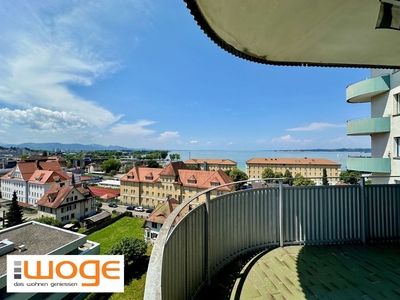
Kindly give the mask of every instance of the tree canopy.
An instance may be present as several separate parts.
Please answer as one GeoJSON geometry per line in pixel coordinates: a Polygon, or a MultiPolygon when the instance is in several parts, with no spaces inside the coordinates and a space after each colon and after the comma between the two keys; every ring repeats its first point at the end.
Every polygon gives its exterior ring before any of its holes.
{"type": "Polygon", "coordinates": [[[313,186],[316,184],[310,179],[306,178],[300,174],[298,173],[297,173],[294,178],[294,182],[293,185],[296,186],[313,186]]]}
{"type": "Polygon", "coordinates": [[[359,180],[359,176],[361,175],[361,172],[349,170],[345,170],[347,171],[341,172],[340,176],[340,180],[344,182],[344,183],[353,184],[357,184],[359,180]]]}
{"type": "Polygon", "coordinates": [[[15,192],[14,190],[12,199],[11,204],[8,211],[5,216],[6,221],[7,219],[6,226],[7,227],[11,227],[17,225],[22,224],[24,220],[23,217],[23,209],[18,204],[16,190],[15,192]]]}
{"type": "Polygon", "coordinates": [[[117,171],[120,169],[121,165],[121,164],[117,159],[113,158],[110,158],[106,160],[101,164],[101,169],[107,173],[109,173],[113,170],[117,171]]]}
{"type": "MultiPolygon", "coordinates": [[[[227,170],[225,172],[232,180],[236,182],[239,181],[248,180],[248,177],[246,173],[236,167],[231,168],[233,169],[227,170]]],[[[245,184],[246,183],[236,183],[235,186],[236,190],[240,190],[245,184]]]]}
{"type": "Polygon", "coordinates": [[[180,154],[175,153],[171,153],[169,156],[171,161],[176,161],[174,160],[179,161],[180,159],[180,154]]]}
{"type": "Polygon", "coordinates": [[[326,168],[323,168],[323,174],[322,181],[322,185],[326,186],[330,184],[329,183],[328,181],[326,168]]]}
{"type": "MultiPolygon", "coordinates": [[[[272,169],[270,168],[265,168],[262,173],[262,178],[274,178],[274,174],[275,175],[272,169]]],[[[266,180],[266,182],[271,182],[274,180],[266,180]]]]}
{"type": "Polygon", "coordinates": [[[131,265],[135,263],[139,260],[146,254],[147,246],[144,240],[130,237],[123,237],[120,241],[111,248],[108,253],[110,255],[124,255],[124,265],[127,266],[131,265]]]}

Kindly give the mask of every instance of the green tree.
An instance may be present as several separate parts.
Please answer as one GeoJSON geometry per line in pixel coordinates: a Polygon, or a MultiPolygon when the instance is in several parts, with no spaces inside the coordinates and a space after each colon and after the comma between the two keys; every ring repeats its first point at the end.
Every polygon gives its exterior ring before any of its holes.
{"type": "MultiPolygon", "coordinates": [[[[262,178],[274,178],[274,173],[272,169],[270,168],[265,168],[262,173],[262,178]]],[[[273,182],[273,180],[266,180],[266,182],[273,182]]]]}
{"type": "Polygon", "coordinates": [[[42,156],[48,156],[48,154],[46,150],[45,149],[42,153],[42,156]]]}
{"type": "Polygon", "coordinates": [[[24,158],[28,158],[29,156],[29,154],[23,154],[19,156],[19,158],[24,159],[24,158]]]}
{"type": "Polygon", "coordinates": [[[147,246],[144,240],[130,237],[123,237],[117,244],[113,245],[107,254],[110,255],[124,255],[124,265],[127,266],[131,265],[137,262],[146,254],[147,246]]]}
{"type": "MultiPolygon", "coordinates": [[[[282,172],[274,172],[274,178],[283,178],[283,176],[282,172]]],[[[279,181],[280,180],[275,180],[275,183],[278,183],[279,181]]]]}
{"type": "Polygon", "coordinates": [[[156,168],[161,168],[160,164],[156,161],[154,160],[149,160],[147,165],[149,166],[147,167],[156,168]]]}
{"type": "Polygon", "coordinates": [[[24,220],[23,217],[23,209],[18,204],[16,190],[15,192],[14,190],[12,199],[11,204],[8,211],[5,216],[6,221],[6,227],[11,227],[17,225],[22,224],[24,220]]]}
{"type": "Polygon", "coordinates": [[[121,165],[121,163],[117,160],[114,158],[110,158],[106,160],[101,164],[101,169],[107,173],[109,173],[113,170],[117,171],[120,169],[121,165]]]}
{"type": "Polygon", "coordinates": [[[344,183],[353,184],[357,184],[359,180],[359,176],[361,175],[361,172],[349,170],[345,170],[347,171],[341,172],[340,176],[340,180],[344,182],[344,183]]]}
{"type": "Polygon", "coordinates": [[[174,153],[173,153],[168,156],[170,156],[170,160],[172,161],[176,161],[174,160],[179,161],[180,159],[180,154],[174,153]]]}
{"type": "Polygon", "coordinates": [[[99,212],[101,210],[102,206],[102,202],[98,201],[97,201],[95,205],[96,207],[97,212],[99,212]]]}
{"type": "MultiPolygon", "coordinates": [[[[225,172],[232,180],[236,182],[239,181],[248,180],[248,177],[246,173],[236,167],[231,168],[233,169],[227,170],[225,172]]],[[[242,189],[242,187],[246,184],[244,183],[236,183],[235,185],[235,189],[238,190],[242,189]]]]}
{"type": "Polygon", "coordinates": [[[162,159],[166,159],[166,158],[168,155],[168,151],[163,150],[165,151],[160,151],[160,156],[162,159]]]}
{"type": "Polygon", "coordinates": [[[306,178],[300,174],[298,173],[297,173],[294,178],[294,186],[313,186],[316,184],[310,179],[306,178]]]}
{"type": "Polygon", "coordinates": [[[63,227],[63,224],[61,220],[55,219],[51,217],[47,216],[46,216],[39,218],[35,219],[35,221],[46,224],[52,226],[59,227],[59,228],[63,227]]]}
{"type": "Polygon", "coordinates": [[[326,168],[323,168],[322,184],[322,185],[326,186],[330,184],[329,183],[328,181],[326,168]]]}
{"type": "Polygon", "coordinates": [[[293,176],[291,172],[287,169],[286,170],[283,177],[284,177],[283,184],[287,184],[291,186],[293,185],[293,176]]]}

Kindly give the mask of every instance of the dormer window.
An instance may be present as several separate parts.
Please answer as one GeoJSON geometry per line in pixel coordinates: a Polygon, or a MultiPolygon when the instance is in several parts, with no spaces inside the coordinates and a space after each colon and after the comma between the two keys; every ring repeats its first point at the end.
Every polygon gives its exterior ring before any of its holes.
{"type": "Polygon", "coordinates": [[[218,182],[211,182],[211,186],[218,186],[221,184],[218,182]]]}
{"type": "Polygon", "coordinates": [[[188,183],[191,184],[196,184],[197,182],[197,180],[195,179],[188,179],[188,183]]]}

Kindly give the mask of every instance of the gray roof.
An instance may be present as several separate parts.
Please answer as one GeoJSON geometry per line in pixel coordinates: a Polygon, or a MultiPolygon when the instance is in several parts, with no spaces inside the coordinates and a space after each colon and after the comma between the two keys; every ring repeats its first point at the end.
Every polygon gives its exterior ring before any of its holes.
{"type": "Polygon", "coordinates": [[[106,218],[111,216],[111,213],[107,211],[104,211],[100,213],[90,217],[86,218],[85,221],[89,221],[95,223],[104,219],[106,219],[106,218]]]}
{"type": "MultiPolygon", "coordinates": [[[[81,234],[76,233],[37,222],[33,221],[6,229],[0,231],[0,241],[7,239],[14,243],[14,251],[10,252],[5,255],[0,256],[0,276],[7,274],[7,255],[45,255],[53,252],[65,246],[74,242],[78,242],[84,244],[86,241],[86,236],[81,234]],[[26,250],[22,252],[19,252],[18,247],[25,244],[26,250]]],[[[57,254],[67,254],[58,252],[57,254]]]]}

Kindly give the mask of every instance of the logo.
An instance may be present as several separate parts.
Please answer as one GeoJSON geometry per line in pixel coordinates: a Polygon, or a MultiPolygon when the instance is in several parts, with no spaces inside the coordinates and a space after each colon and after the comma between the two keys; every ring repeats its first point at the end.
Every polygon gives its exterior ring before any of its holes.
{"type": "Polygon", "coordinates": [[[124,292],[124,259],[123,255],[15,255],[7,255],[7,293],[48,293],[93,292],[101,293],[104,292],[124,292]]]}

